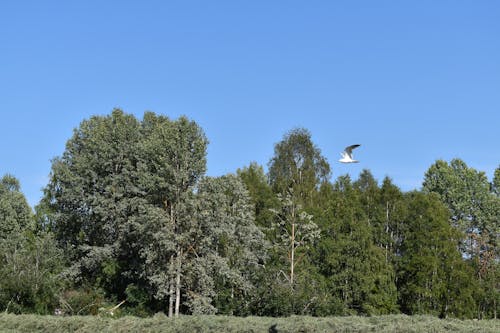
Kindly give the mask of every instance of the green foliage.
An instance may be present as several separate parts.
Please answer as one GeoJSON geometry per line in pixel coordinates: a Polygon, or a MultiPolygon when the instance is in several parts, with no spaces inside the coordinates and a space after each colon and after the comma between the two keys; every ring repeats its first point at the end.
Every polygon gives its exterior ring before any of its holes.
{"type": "Polygon", "coordinates": [[[62,253],[57,247],[52,235],[44,233],[36,235],[29,231],[22,233],[13,233],[7,238],[0,240],[0,309],[5,312],[20,313],[33,312],[41,314],[51,313],[58,303],[57,295],[63,286],[59,274],[63,268],[62,253]]]}
{"type": "Polygon", "coordinates": [[[299,204],[306,206],[310,204],[313,194],[322,182],[327,181],[330,175],[330,166],[319,150],[312,141],[310,132],[302,128],[298,128],[289,132],[284,136],[283,140],[276,144],[274,150],[274,156],[269,163],[269,179],[274,191],[285,195],[291,187],[295,194],[299,204]]]}
{"type": "Polygon", "coordinates": [[[482,251],[481,247],[478,243],[482,236],[497,235],[500,230],[498,226],[498,216],[500,216],[500,201],[493,197],[490,191],[490,185],[484,172],[480,172],[468,167],[461,159],[453,159],[449,164],[445,161],[439,160],[429,168],[425,175],[423,189],[427,192],[432,192],[437,193],[442,202],[448,207],[451,213],[451,224],[468,236],[462,247],[465,252],[468,256],[472,256],[479,255],[478,252],[482,251]]]}
{"type": "MultiPolygon", "coordinates": [[[[392,313],[397,311],[396,300],[396,291],[393,280],[394,273],[390,264],[386,262],[383,251],[373,245],[370,225],[360,203],[360,192],[353,187],[349,176],[339,177],[339,178],[328,194],[329,200],[321,223],[324,235],[321,240],[317,252],[320,270],[327,279],[329,288],[342,305],[341,314],[363,313],[367,314],[386,313],[392,313]]],[[[322,191],[328,191],[325,187],[322,191]]]]}
{"type": "Polygon", "coordinates": [[[280,256],[286,267],[283,271],[287,271],[287,273],[283,273],[292,289],[295,287],[294,276],[294,270],[301,259],[308,254],[307,252],[320,237],[320,231],[317,225],[313,221],[313,216],[309,214],[303,209],[301,205],[296,203],[296,199],[292,189],[290,188],[288,193],[284,196],[278,193],[279,208],[272,210],[277,218],[274,228],[276,234],[274,246],[275,253],[280,256]]]}
{"type": "Polygon", "coordinates": [[[455,230],[448,223],[449,212],[441,203],[436,196],[417,192],[408,193],[408,215],[405,221],[408,227],[403,239],[401,249],[401,257],[398,264],[398,285],[400,293],[400,301],[403,312],[411,314],[432,314],[444,317],[451,315],[457,317],[470,316],[467,310],[474,307],[471,284],[473,286],[472,276],[468,273],[457,249],[460,233],[455,230]]]}
{"type": "Polygon", "coordinates": [[[28,204],[23,194],[21,193],[19,181],[14,177],[7,174],[0,179],[0,238],[7,238],[11,234],[20,232],[26,229],[33,229],[34,226],[31,209],[28,204]]]}
{"type": "Polygon", "coordinates": [[[496,194],[497,197],[500,197],[500,165],[499,167],[495,169],[493,180],[491,185],[491,189],[494,194],[496,194]]]}
{"type": "Polygon", "coordinates": [[[54,231],[73,264],[67,275],[74,277],[77,282],[89,282],[101,287],[108,293],[122,297],[129,282],[139,283],[144,289],[151,280],[143,273],[151,237],[168,240],[172,244],[161,248],[165,256],[177,255],[182,241],[181,219],[189,193],[205,169],[206,140],[201,130],[195,123],[183,118],[176,121],[147,112],[142,122],[116,108],[109,116],[96,116],[82,122],[69,141],[62,156],[53,161],[51,177],[44,202],[48,203],[52,215],[54,231]]]}
{"type": "Polygon", "coordinates": [[[251,202],[255,209],[255,216],[256,224],[265,232],[271,228],[271,223],[273,220],[274,215],[271,210],[278,207],[278,200],[271,187],[264,172],[263,167],[255,163],[251,163],[249,166],[242,169],[237,169],[237,174],[242,180],[249,192],[251,198],[251,202]]]}
{"type": "Polygon", "coordinates": [[[358,331],[455,331],[476,326],[426,317],[411,318],[400,316],[357,318],[355,323],[332,318],[294,317],[298,315],[327,316],[335,315],[428,314],[444,317],[473,318],[497,318],[500,301],[498,282],[500,278],[498,242],[500,209],[500,167],[489,184],[484,173],[469,168],[462,160],[438,161],[427,170],[422,192],[404,193],[387,177],[379,184],[368,169],[363,170],[355,182],[348,176],[341,176],[333,183],[329,182],[330,167],[306,129],[291,130],[276,145],[267,176],[256,162],[223,177],[205,177],[207,140],[201,127],[184,117],[175,120],[149,112],[140,120],[115,108],[108,116],[96,116],[82,122],[68,141],[64,153],[53,160],[50,181],[34,216],[20,189],[19,182],[9,174],[0,179],[0,310],[9,313],[52,313],[56,307],[74,318],[56,318],[47,325],[39,317],[18,323],[7,315],[0,317],[0,330],[32,331],[37,328],[53,331],[156,331],[329,331],[352,329],[358,331]],[[143,320],[130,317],[110,320],[130,314],[144,317],[161,310],[169,315],[194,314],[171,321],[161,315],[143,320]],[[292,316],[283,320],[272,318],[236,318],[223,315],[292,316]],[[76,315],[97,315],[96,320],[76,315]]]}
{"type": "Polygon", "coordinates": [[[255,225],[255,221],[249,195],[239,178],[232,175],[216,178],[205,178],[199,185],[197,198],[198,202],[196,216],[197,225],[191,237],[194,241],[190,245],[197,257],[192,267],[197,269],[197,273],[194,277],[197,282],[190,285],[199,287],[190,289],[187,296],[194,301],[196,295],[207,295],[213,293],[214,300],[213,305],[219,313],[234,314],[240,314],[248,311],[246,303],[251,294],[255,290],[256,277],[265,260],[267,245],[263,234],[255,225]],[[201,285],[199,281],[209,281],[208,284],[201,285]],[[207,290],[208,285],[211,290],[207,290]]]}
{"type": "Polygon", "coordinates": [[[500,291],[498,283],[499,277],[499,262],[500,254],[498,244],[498,238],[500,234],[500,199],[498,195],[498,189],[500,170],[496,168],[492,184],[489,183],[484,172],[480,172],[470,168],[461,159],[454,159],[449,163],[440,160],[430,167],[425,176],[424,185],[424,191],[437,193],[442,202],[447,206],[451,213],[450,223],[460,229],[467,236],[461,243],[461,249],[470,262],[475,271],[479,286],[475,293],[475,299],[477,306],[475,317],[496,317],[499,309],[500,291]]]}

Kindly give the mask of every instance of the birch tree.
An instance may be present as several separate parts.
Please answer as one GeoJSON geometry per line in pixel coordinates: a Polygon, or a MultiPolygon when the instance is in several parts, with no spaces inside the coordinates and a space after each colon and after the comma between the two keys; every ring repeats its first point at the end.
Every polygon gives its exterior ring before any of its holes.
{"type": "Polygon", "coordinates": [[[280,203],[280,208],[271,210],[276,214],[277,220],[275,230],[276,230],[278,243],[275,244],[277,248],[285,253],[289,269],[287,273],[283,273],[289,283],[293,291],[295,280],[294,281],[296,266],[303,258],[306,254],[306,250],[313,245],[316,240],[320,238],[320,231],[318,227],[313,221],[313,216],[302,209],[302,206],[294,201],[293,189],[289,189],[289,193],[284,196],[278,193],[278,199],[280,203]]]}
{"type": "Polygon", "coordinates": [[[151,232],[155,251],[151,252],[147,251],[142,254],[147,257],[163,258],[161,262],[155,262],[158,268],[151,278],[157,289],[157,296],[161,297],[166,295],[168,299],[168,316],[179,315],[181,303],[182,275],[184,260],[186,253],[186,234],[189,234],[192,217],[189,210],[190,202],[193,198],[193,190],[199,179],[204,174],[206,167],[206,147],[208,142],[201,129],[197,124],[184,117],[172,122],[168,118],[150,113],[146,113],[144,119],[142,128],[145,139],[142,145],[143,154],[141,169],[143,187],[148,188],[147,195],[148,201],[155,207],[163,209],[166,216],[166,220],[152,226],[151,232]]]}
{"type": "Polygon", "coordinates": [[[281,193],[284,197],[291,188],[293,191],[294,198],[300,205],[310,205],[312,202],[313,195],[321,183],[327,181],[330,176],[330,167],[326,159],[322,156],[319,148],[312,142],[310,132],[302,128],[298,128],[287,133],[280,142],[275,145],[273,158],[269,161],[269,175],[270,183],[276,193],[281,193]]]}

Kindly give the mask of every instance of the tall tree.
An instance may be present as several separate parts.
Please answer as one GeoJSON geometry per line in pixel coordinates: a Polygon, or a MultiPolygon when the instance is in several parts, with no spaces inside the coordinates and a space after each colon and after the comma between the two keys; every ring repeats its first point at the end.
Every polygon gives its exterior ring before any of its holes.
{"type": "Polygon", "coordinates": [[[461,159],[454,159],[449,164],[444,161],[438,161],[430,167],[425,176],[424,185],[424,190],[437,193],[442,201],[449,209],[451,213],[451,224],[459,228],[466,235],[465,241],[461,242],[461,248],[467,258],[470,258],[482,291],[478,293],[476,299],[478,306],[478,317],[497,317],[500,300],[500,289],[497,282],[499,278],[499,260],[498,239],[500,232],[500,200],[495,193],[495,182],[497,178],[493,178],[493,192],[484,172],[477,171],[468,167],[461,159]]]}
{"type": "Polygon", "coordinates": [[[275,192],[285,195],[290,188],[292,189],[297,202],[303,205],[310,205],[314,192],[322,182],[327,181],[330,175],[330,167],[328,163],[317,146],[312,142],[310,132],[302,127],[288,132],[280,142],[275,145],[274,152],[274,156],[269,163],[269,176],[270,182],[275,192]]]}
{"type": "Polygon", "coordinates": [[[149,112],[145,114],[142,122],[116,108],[109,116],[96,116],[82,122],[66,145],[66,149],[62,156],[53,161],[50,182],[46,190],[46,200],[54,213],[54,228],[58,238],[74,262],[73,269],[74,276],[99,284],[109,292],[122,298],[128,284],[135,283],[147,288],[149,279],[144,274],[144,244],[149,244],[149,237],[167,238],[173,246],[164,248],[166,260],[164,273],[172,277],[169,281],[169,312],[179,314],[182,259],[181,246],[182,224],[180,220],[183,216],[185,198],[190,195],[198,179],[205,172],[206,137],[195,123],[183,118],[173,121],[149,112]]]}
{"type": "Polygon", "coordinates": [[[277,217],[277,224],[275,229],[277,233],[277,242],[275,245],[278,251],[286,255],[288,263],[289,271],[283,274],[287,279],[293,291],[295,283],[295,268],[298,263],[306,253],[304,253],[320,236],[320,231],[318,227],[313,221],[313,216],[309,214],[303,209],[301,205],[294,202],[293,191],[291,188],[286,196],[278,195],[278,199],[280,203],[280,207],[273,210],[277,217]]]}
{"type": "Polygon", "coordinates": [[[353,184],[354,188],[359,192],[359,202],[363,208],[366,216],[368,225],[372,228],[374,236],[374,242],[379,244],[382,243],[381,239],[384,235],[384,224],[383,220],[384,210],[380,203],[380,190],[377,182],[369,170],[364,169],[357,180],[353,184]]]}
{"type": "Polygon", "coordinates": [[[264,239],[264,235],[255,224],[255,218],[249,194],[240,179],[232,174],[217,178],[207,178],[200,184],[198,194],[198,212],[197,247],[207,260],[203,262],[211,262],[211,266],[206,273],[214,279],[216,296],[214,302],[219,312],[230,314],[245,314],[252,294],[255,290],[259,271],[263,269],[269,245],[264,239]]]}
{"type": "Polygon", "coordinates": [[[342,306],[337,310],[337,314],[361,313],[375,314],[380,313],[391,313],[397,311],[396,298],[396,289],[394,283],[394,272],[390,264],[386,263],[383,250],[373,246],[373,238],[367,217],[364,211],[360,194],[353,186],[349,176],[343,176],[338,178],[331,190],[323,187],[324,194],[328,199],[321,225],[322,231],[322,237],[317,248],[320,271],[327,279],[331,292],[342,306]]]}
{"type": "Polygon", "coordinates": [[[403,222],[406,212],[406,206],[404,202],[403,194],[399,188],[395,185],[389,177],[385,177],[382,184],[380,194],[379,203],[382,207],[383,211],[383,222],[381,222],[378,229],[378,237],[376,237],[376,244],[385,250],[386,260],[393,262],[395,256],[399,255],[399,249],[404,231],[406,226],[403,222]]]}
{"type": "Polygon", "coordinates": [[[146,113],[144,117],[143,126],[145,137],[143,144],[144,178],[144,183],[149,190],[148,199],[154,206],[163,208],[168,216],[168,223],[156,231],[155,237],[171,239],[173,248],[165,249],[168,262],[166,269],[169,273],[168,289],[169,301],[168,315],[179,314],[181,302],[181,275],[185,250],[184,234],[189,231],[189,219],[188,203],[192,198],[192,192],[199,179],[204,173],[206,169],[206,147],[208,142],[201,129],[197,124],[183,117],[174,122],[169,121],[166,117],[158,117],[151,113],[146,113]]]}
{"type": "Polygon", "coordinates": [[[53,160],[50,181],[45,191],[45,201],[53,212],[53,226],[58,240],[73,263],[71,273],[76,279],[96,283],[112,294],[122,293],[131,277],[137,274],[138,268],[137,261],[129,259],[138,257],[137,252],[130,248],[130,244],[137,244],[137,238],[141,235],[132,224],[130,217],[139,212],[147,203],[143,197],[145,192],[137,184],[139,159],[137,153],[140,140],[140,124],[134,116],[125,114],[121,110],[115,109],[110,116],[95,116],[82,122],[68,141],[63,155],[53,160]]]}
{"type": "Polygon", "coordinates": [[[44,232],[36,233],[33,215],[24,195],[21,191],[19,181],[11,175],[5,175],[0,181],[0,311],[19,313],[33,312],[43,314],[50,313],[57,304],[57,295],[62,282],[58,275],[62,268],[62,255],[55,242],[52,235],[44,232]]]}
{"type": "Polygon", "coordinates": [[[474,308],[473,293],[473,280],[457,249],[457,243],[461,236],[459,232],[449,225],[448,220],[449,213],[447,209],[434,194],[427,194],[419,192],[410,192],[406,197],[408,206],[407,215],[404,222],[407,226],[403,238],[398,266],[398,288],[400,292],[400,303],[402,311],[408,314],[430,314],[442,316],[470,317],[470,311],[474,308]]]}
{"type": "Polygon", "coordinates": [[[195,314],[212,313],[241,314],[248,310],[249,299],[256,282],[256,274],[262,268],[267,246],[261,231],[256,227],[250,198],[243,184],[236,176],[230,175],[222,177],[201,179],[196,193],[190,200],[185,202],[188,219],[178,218],[182,226],[181,233],[174,237],[173,233],[157,233],[146,252],[148,263],[146,268],[157,291],[158,297],[170,295],[170,279],[165,262],[166,254],[176,251],[177,247],[181,247],[182,263],[180,271],[183,282],[180,286],[184,309],[195,314]],[[178,238],[177,244],[171,241],[178,238]]]}

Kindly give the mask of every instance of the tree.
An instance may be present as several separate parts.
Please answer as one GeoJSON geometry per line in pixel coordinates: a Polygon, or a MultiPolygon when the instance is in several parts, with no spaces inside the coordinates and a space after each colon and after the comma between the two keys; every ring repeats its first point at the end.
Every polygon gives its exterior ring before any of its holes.
{"type": "Polygon", "coordinates": [[[479,245],[479,239],[484,236],[489,237],[497,228],[498,223],[497,214],[499,205],[499,201],[494,199],[490,191],[490,185],[484,172],[480,172],[468,167],[461,159],[453,159],[449,165],[446,161],[439,160],[429,168],[425,175],[423,186],[424,191],[437,193],[442,202],[448,207],[451,213],[450,223],[461,230],[467,237],[466,241],[462,243],[462,250],[469,256],[474,256],[479,255],[483,251],[479,245]]]}
{"type": "Polygon", "coordinates": [[[11,175],[6,174],[0,180],[0,239],[10,237],[8,236],[26,229],[32,229],[34,226],[31,209],[28,204],[23,194],[21,193],[19,181],[11,175]]]}
{"type": "Polygon", "coordinates": [[[493,180],[491,186],[492,192],[498,197],[500,197],[500,165],[499,167],[495,169],[493,180]]]}
{"type": "Polygon", "coordinates": [[[393,184],[391,179],[389,177],[385,177],[381,187],[379,202],[383,209],[383,221],[378,228],[379,232],[379,238],[377,238],[376,244],[385,250],[386,261],[394,262],[395,256],[399,256],[399,249],[406,226],[403,222],[404,218],[406,215],[406,207],[404,200],[403,194],[397,186],[393,184]]]}
{"type": "MultiPolygon", "coordinates": [[[[233,314],[246,313],[251,292],[255,287],[256,276],[262,267],[267,247],[262,232],[256,227],[249,195],[241,181],[234,174],[218,178],[203,178],[198,186],[197,192],[190,201],[186,202],[189,219],[179,219],[182,224],[182,232],[179,244],[171,244],[170,248],[175,249],[176,245],[181,246],[182,264],[180,273],[184,280],[180,288],[184,299],[183,305],[192,314],[220,313],[233,314]]],[[[148,271],[152,271],[151,278],[159,293],[168,294],[169,277],[161,267],[168,243],[168,237],[164,237],[163,244],[158,246],[155,239],[148,250],[148,271]]]]}
{"type": "Polygon", "coordinates": [[[258,275],[263,268],[269,246],[262,233],[255,224],[255,218],[249,194],[240,179],[232,174],[217,178],[206,178],[199,186],[198,198],[199,202],[198,211],[198,218],[197,247],[207,260],[213,262],[208,273],[214,278],[216,295],[214,303],[219,312],[230,314],[248,314],[248,303],[256,286],[258,275]]]}
{"type": "Polygon", "coordinates": [[[394,283],[394,272],[391,265],[386,262],[383,250],[373,245],[373,238],[367,216],[364,211],[361,199],[362,195],[353,186],[349,176],[343,176],[338,178],[336,182],[330,189],[322,187],[323,194],[327,199],[321,221],[322,237],[317,247],[317,260],[320,272],[324,275],[327,280],[330,291],[340,303],[340,307],[336,310],[336,314],[362,313],[367,314],[390,313],[397,312],[396,297],[396,289],[394,283]]]}
{"type": "Polygon", "coordinates": [[[255,207],[255,216],[257,225],[265,231],[270,229],[273,216],[271,209],[275,208],[279,205],[277,198],[268,182],[268,180],[264,172],[263,167],[254,162],[247,167],[237,170],[237,174],[242,180],[249,192],[253,206],[255,207]]]}
{"type": "Polygon", "coordinates": [[[134,116],[124,114],[121,110],[115,109],[110,116],[95,116],[83,121],[68,141],[63,155],[53,160],[50,180],[45,190],[44,204],[49,212],[48,216],[54,220],[50,223],[72,266],[68,275],[73,276],[78,283],[92,283],[121,298],[128,283],[138,275],[140,264],[134,258],[139,258],[138,249],[134,248],[142,234],[131,217],[145,210],[147,202],[144,197],[147,190],[138,186],[138,167],[141,162],[137,153],[140,140],[140,124],[134,116]]]}
{"type": "Polygon", "coordinates": [[[144,274],[145,256],[143,247],[151,242],[150,238],[167,239],[170,245],[162,249],[166,261],[162,266],[169,277],[168,284],[169,314],[179,313],[181,298],[180,294],[182,261],[182,218],[185,207],[184,203],[191,194],[196,183],[205,170],[206,138],[197,124],[182,117],[176,121],[171,121],[166,117],[147,112],[142,121],[115,108],[109,116],[96,116],[82,122],[68,142],[62,157],[54,159],[52,164],[51,179],[46,189],[45,200],[53,213],[53,226],[59,241],[74,264],[71,271],[74,277],[97,284],[113,295],[124,297],[127,286],[132,284],[141,289],[150,289],[150,278],[144,274]]]}
{"type": "Polygon", "coordinates": [[[270,183],[276,193],[280,193],[285,196],[289,189],[292,189],[298,203],[304,205],[310,205],[313,193],[319,186],[323,182],[327,181],[330,175],[330,166],[319,150],[311,140],[311,135],[307,129],[299,128],[289,132],[284,136],[283,140],[275,145],[274,152],[274,156],[269,163],[269,175],[270,183]]]}
{"type": "Polygon", "coordinates": [[[278,199],[280,203],[279,209],[272,209],[277,217],[277,225],[275,229],[278,234],[276,238],[277,242],[275,245],[278,251],[286,253],[286,257],[289,264],[289,271],[287,274],[283,273],[289,283],[292,290],[294,289],[295,268],[298,263],[306,253],[302,252],[301,256],[298,256],[299,249],[307,250],[320,236],[320,232],[318,227],[312,220],[313,216],[304,211],[300,205],[295,203],[293,199],[293,189],[290,189],[288,194],[285,197],[278,193],[278,199]]]}
{"type": "Polygon", "coordinates": [[[495,193],[498,172],[496,170],[492,187],[485,174],[468,167],[461,159],[454,159],[449,164],[444,161],[438,161],[430,167],[425,176],[424,185],[424,191],[437,193],[442,202],[447,206],[451,213],[450,223],[458,228],[465,234],[465,239],[461,242],[461,249],[466,258],[470,259],[481,288],[482,292],[477,293],[476,302],[478,306],[477,312],[479,317],[496,317],[500,301],[500,290],[498,285],[499,271],[498,264],[499,260],[498,239],[500,232],[500,200],[495,193]]]}
{"type": "Polygon", "coordinates": [[[359,202],[363,209],[369,226],[371,227],[374,238],[374,243],[383,248],[385,241],[384,241],[387,225],[384,220],[384,208],[380,203],[381,190],[380,189],[377,182],[369,170],[364,169],[357,180],[352,184],[359,194],[359,202]]]}
{"type": "Polygon", "coordinates": [[[445,317],[449,315],[460,317],[470,317],[473,307],[473,280],[457,249],[457,244],[461,234],[448,224],[449,213],[446,207],[441,203],[436,195],[417,192],[407,194],[408,213],[404,222],[407,226],[401,246],[400,258],[398,264],[398,289],[400,293],[399,301],[403,312],[409,314],[430,314],[445,317]]]}
{"type": "Polygon", "coordinates": [[[149,200],[154,206],[163,208],[168,216],[168,220],[154,235],[157,239],[165,239],[173,242],[165,250],[166,270],[169,276],[168,287],[169,305],[168,316],[179,315],[181,300],[181,273],[186,249],[184,234],[189,232],[189,223],[190,218],[188,209],[189,203],[192,198],[192,192],[200,177],[204,174],[206,167],[206,147],[208,142],[200,127],[183,116],[174,123],[163,117],[157,117],[151,113],[145,113],[143,125],[146,139],[143,144],[144,158],[144,183],[149,190],[149,200]]]}
{"type": "Polygon", "coordinates": [[[62,287],[62,280],[59,275],[63,268],[63,257],[61,251],[57,246],[52,235],[48,233],[35,234],[30,231],[12,233],[9,238],[0,239],[0,309],[5,312],[20,313],[32,312],[40,314],[50,314],[58,304],[58,295],[62,287]]]}
{"type": "Polygon", "coordinates": [[[58,275],[62,269],[62,255],[55,242],[52,235],[48,233],[36,233],[33,215],[24,195],[21,191],[19,181],[11,175],[5,175],[0,181],[0,307],[1,311],[17,313],[34,312],[44,314],[50,313],[57,304],[57,295],[62,282],[58,275]]]}

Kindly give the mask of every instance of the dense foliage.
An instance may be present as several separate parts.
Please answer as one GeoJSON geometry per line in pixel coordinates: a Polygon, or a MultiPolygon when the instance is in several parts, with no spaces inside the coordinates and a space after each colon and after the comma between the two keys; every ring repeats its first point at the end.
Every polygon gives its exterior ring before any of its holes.
{"type": "Polygon", "coordinates": [[[330,166],[306,129],[291,130],[276,144],[267,175],[263,167],[254,163],[222,177],[205,177],[207,140],[201,127],[184,117],[174,120],[149,112],[140,120],[117,109],[107,116],[96,116],[82,122],[68,141],[64,153],[53,160],[49,184],[45,187],[45,195],[33,214],[21,192],[19,182],[8,174],[0,182],[0,310],[9,313],[48,313],[116,315],[120,313],[147,316],[160,311],[171,317],[186,314],[208,314],[276,316],[305,315],[309,316],[406,314],[466,318],[496,318],[500,301],[499,285],[500,277],[498,241],[500,213],[500,166],[490,184],[484,173],[470,168],[462,160],[438,161],[426,172],[422,191],[403,192],[387,177],[380,183],[365,169],[355,181],[345,175],[330,181],[330,166]]]}

